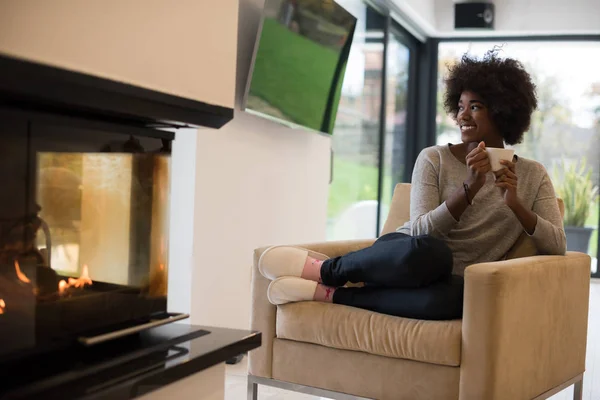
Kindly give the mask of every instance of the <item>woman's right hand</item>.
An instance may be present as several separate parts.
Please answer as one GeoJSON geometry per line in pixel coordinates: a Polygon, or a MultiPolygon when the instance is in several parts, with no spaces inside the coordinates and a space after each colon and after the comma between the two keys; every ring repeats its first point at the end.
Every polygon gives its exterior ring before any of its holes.
{"type": "Polygon", "coordinates": [[[489,158],[485,148],[485,144],[482,140],[479,145],[469,152],[466,157],[468,176],[466,182],[471,190],[477,191],[486,183],[486,174],[491,171],[491,166],[489,158]]]}

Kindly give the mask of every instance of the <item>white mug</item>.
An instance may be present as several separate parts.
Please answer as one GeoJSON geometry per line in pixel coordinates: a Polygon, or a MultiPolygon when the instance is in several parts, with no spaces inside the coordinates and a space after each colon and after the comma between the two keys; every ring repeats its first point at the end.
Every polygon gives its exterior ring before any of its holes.
{"type": "Polygon", "coordinates": [[[490,162],[492,171],[497,171],[502,169],[506,166],[500,163],[501,159],[502,160],[512,161],[514,154],[514,149],[498,148],[486,147],[486,151],[488,155],[490,162]]]}

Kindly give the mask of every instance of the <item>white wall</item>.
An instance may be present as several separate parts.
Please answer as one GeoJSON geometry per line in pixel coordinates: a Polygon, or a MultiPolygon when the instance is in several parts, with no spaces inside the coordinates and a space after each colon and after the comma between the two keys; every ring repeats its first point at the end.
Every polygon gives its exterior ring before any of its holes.
{"type": "MultiPolygon", "coordinates": [[[[169,289],[170,310],[176,311],[177,304],[185,307],[190,290],[192,323],[237,328],[249,328],[251,267],[255,248],[272,244],[290,244],[325,240],[325,235],[330,153],[330,138],[315,133],[292,129],[236,110],[235,119],[220,130],[202,129],[196,133],[195,155],[187,152],[186,158],[195,157],[195,177],[189,178],[189,163],[179,159],[173,165],[173,176],[184,176],[175,186],[172,199],[172,210],[181,216],[193,217],[193,265],[186,264],[186,260],[171,258],[169,289]],[[193,269],[189,287],[176,270],[185,275],[188,268],[193,269]],[[194,196],[193,211],[187,200],[194,196]]],[[[237,104],[241,102],[261,11],[263,0],[240,0],[237,64],[237,104]]],[[[180,251],[187,255],[187,246],[182,246],[181,241],[189,240],[188,222],[179,227],[173,219],[172,225],[170,254],[180,251]]],[[[176,157],[183,156],[175,151],[183,147],[178,142],[187,140],[188,132],[177,133],[174,151],[176,157]]]]}
{"type": "MultiPolygon", "coordinates": [[[[489,36],[494,35],[557,34],[600,34],[600,0],[494,0],[496,17],[495,28],[492,32],[486,31],[478,34],[489,36]]],[[[435,0],[435,25],[438,36],[450,36],[463,35],[464,32],[454,30],[454,0],[435,0]]]]}
{"type": "Polygon", "coordinates": [[[236,32],[237,0],[220,0],[216,2],[205,0],[88,0],[0,0],[0,53],[128,83],[221,106],[233,107],[235,84],[236,32]]]}

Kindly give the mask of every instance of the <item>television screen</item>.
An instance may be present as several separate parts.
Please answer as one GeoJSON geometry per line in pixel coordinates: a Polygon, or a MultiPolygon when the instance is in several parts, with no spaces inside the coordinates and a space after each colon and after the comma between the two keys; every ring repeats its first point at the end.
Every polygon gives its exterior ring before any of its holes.
{"type": "Polygon", "coordinates": [[[249,77],[244,104],[246,110],[284,122],[327,133],[332,133],[341,92],[344,74],[357,19],[333,0],[266,0],[262,22],[254,54],[253,67],[249,77]]]}

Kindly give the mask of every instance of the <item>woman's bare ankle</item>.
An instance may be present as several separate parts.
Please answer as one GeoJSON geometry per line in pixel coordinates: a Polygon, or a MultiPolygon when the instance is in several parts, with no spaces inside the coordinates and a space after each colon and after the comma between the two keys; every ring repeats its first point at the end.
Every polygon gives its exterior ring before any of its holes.
{"type": "Polygon", "coordinates": [[[306,259],[301,276],[301,278],[321,283],[321,267],[323,262],[322,260],[318,260],[309,256],[306,259]]]}
{"type": "Polygon", "coordinates": [[[315,290],[315,293],[313,299],[315,301],[331,303],[333,302],[333,295],[336,289],[332,287],[326,286],[322,284],[318,284],[315,290]]]}

